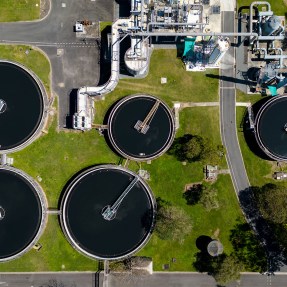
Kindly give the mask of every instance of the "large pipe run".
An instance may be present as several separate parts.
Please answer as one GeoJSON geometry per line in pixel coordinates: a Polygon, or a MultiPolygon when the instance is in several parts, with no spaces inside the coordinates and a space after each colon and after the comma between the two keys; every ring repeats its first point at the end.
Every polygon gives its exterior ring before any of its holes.
{"type": "MultiPolygon", "coordinates": [[[[143,31],[142,26],[139,32],[128,31],[124,38],[128,35],[132,37],[139,36],[139,37],[162,36],[207,36],[211,37],[215,36],[234,37],[253,37],[252,41],[253,40],[261,40],[266,41],[283,40],[285,35],[271,36],[262,36],[255,32],[253,32],[253,11],[254,5],[267,5],[268,9],[267,13],[272,13],[270,3],[266,1],[256,1],[251,3],[250,8],[250,25],[249,32],[221,32],[223,33],[211,32],[206,33],[200,32],[189,31],[183,32],[149,32],[150,25],[178,26],[189,26],[194,25],[203,26],[207,23],[173,23],[151,22],[147,24],[147,31],[143,31]]],[[[99,96],[104,95],[114,90],[118,82],[119,78],[119,68],[120,36],[115,22],[112,26],[112,46],[111,50],[112,55],[111,66],[111,76],[107,83],[101,86],[93,87],[83,87],[78,90],[78,94],[79,93],[87,94],[91,96],[99,96]]],[[[265,54],[265,59],[280,59],[280,66],[283,58],[286,58],[285,55],[269,55],[265,54]]],[[[134,9],[136,4],[132,0],[132,9],[134,9]]]]}

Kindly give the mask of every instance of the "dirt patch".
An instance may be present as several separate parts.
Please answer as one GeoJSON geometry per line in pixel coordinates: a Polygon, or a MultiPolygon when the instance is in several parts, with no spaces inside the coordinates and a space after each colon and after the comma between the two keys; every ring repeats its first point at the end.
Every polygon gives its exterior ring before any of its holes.
{"type": "Polygon", "coordinates": [[[41,0],[40,3],[40,19],[42,19],[49,13],[51,2],[50,4],[50,0],[41,0]]]}
{"type": "Polygon", "coordinates": [[[220,229],[218,228],[214,231],[213,236],[214,238],[218,239],[220,233],[220,229]]]}
{"type": "Polygon", "coordinates": [[[194,183],[190,183],[185,185],[184,192],[186,192],[190,189],[195,185],[198,185],[203,183],[201,182],[198,182],[194,183]]]}

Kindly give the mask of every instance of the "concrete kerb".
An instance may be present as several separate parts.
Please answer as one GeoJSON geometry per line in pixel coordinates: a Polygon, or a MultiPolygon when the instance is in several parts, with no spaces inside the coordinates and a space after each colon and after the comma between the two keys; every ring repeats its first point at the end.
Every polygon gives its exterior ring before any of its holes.
{"type": "Polygon", "coordinates": [[[47,223],[48,218],[47,215],[47,208],[48,204],[47,199],[44,192],[42,188],[32,177],[20,170],[10,166],[0,166],[0,169],[7,170],[15,173],[19,175],[28,181],[32,186],[35,190],[39,198],[41,205],[41,213],[42,211],[41,222],[39,228],[33,240],[21,251],[15,255],[2,259],[0,259],[0,262],[4,262],[19,258],[21,256],[30,250],[36,243],[39,239],[42,234],[47,223]]]}
{"type": "Polygon", "coordinates": [[[20,150],[24,148],[34,141],[34,140],[40,136],[41,132],[46,124],[47,122],[49,107],[48,98],[46,90],[44,86],[40,80],[35,73],[20,63],[14,61],[6,60],[1,60],[0,62],[9,63],[17,66],[21,68],[27,72],[35,81],[40,89],[43,102],[43,111],[40,122],[37,128],[29,138],[24,142],[18,146],[17,147],[5,150],[0,150],[0,154],[6,154],[15,152],[20,150]]]}

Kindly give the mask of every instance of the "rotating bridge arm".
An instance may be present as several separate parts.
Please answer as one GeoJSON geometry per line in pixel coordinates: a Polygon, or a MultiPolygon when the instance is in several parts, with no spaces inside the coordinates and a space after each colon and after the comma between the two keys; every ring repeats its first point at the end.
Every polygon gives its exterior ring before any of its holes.
{"type": "Polygon", "coordinates": [[[153,117],[158,109],[159,105],[160,105],[160,101],[158,100],[157,99],[155,103],[143,121],[138,120],[134,127],[137,131],[141,133],[146,134],[149,128],[149,124],[151,123],[153,117]]]}
{"type": "Polygon", "coordinates": [[[138,177],[135,177],[130,183],[127,187],[121,194],[115,202],[111,205],[108,205],[102,209],[102,215],[104,219],[109,221],[115,218],[117,211],[120,205],[124,199],[134,186],[138,181],[138,177]]]}

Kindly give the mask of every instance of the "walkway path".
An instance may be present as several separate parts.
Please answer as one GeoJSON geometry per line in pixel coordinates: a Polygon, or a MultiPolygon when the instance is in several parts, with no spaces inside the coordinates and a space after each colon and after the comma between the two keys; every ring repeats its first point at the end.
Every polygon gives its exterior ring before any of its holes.
{"type": "Polygon", "coordinates": [[[180,103],[180,108],[184,108],[197,107],[208,107],[219,106],[220,103],[218,102],[180,102],[179,105],[180,103]]]}

